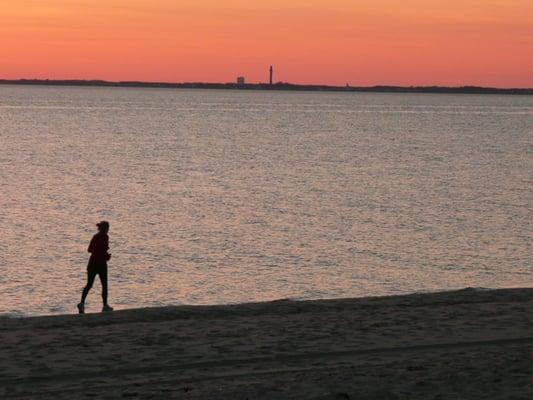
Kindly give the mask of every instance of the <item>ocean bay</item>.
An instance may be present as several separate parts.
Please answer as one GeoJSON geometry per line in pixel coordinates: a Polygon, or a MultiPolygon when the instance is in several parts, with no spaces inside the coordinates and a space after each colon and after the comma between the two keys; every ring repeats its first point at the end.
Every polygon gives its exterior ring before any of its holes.
{"type": "MultiPolygon", "coordinates": [[[[221,304],[289,298],[302,299],[356,297],[456,289],[468,286],[493,288],[531,286],[531,151],[533,127],[533,96],[326,93],[214,90],[133,89],[15,86],[0,88],[0,220],[3,226],[0,248],[0,314],[31,315],[71,313],[84,283],[88,243],[97,221],[107,218],[111,223],[110,291],[112,303],[121,308],[175,304],[221,304]]],[[[90,295],[88,306],[99,304],[98,289],[90,295]]]]}

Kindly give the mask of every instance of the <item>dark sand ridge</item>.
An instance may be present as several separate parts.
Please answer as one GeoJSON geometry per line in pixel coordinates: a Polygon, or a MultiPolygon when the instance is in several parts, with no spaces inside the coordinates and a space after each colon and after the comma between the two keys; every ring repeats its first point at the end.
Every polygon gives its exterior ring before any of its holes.
{"type": "Polygon", "coordinates": [[[286,301],[226,306],[186,306],[118,311],[111,314],[94,314],[8,319],[0,319],[0,398],[47,398],[70,399],[84,398],[305,399],[533,399],[533,289],[480,290],[466,289],[454,292],[375,298],[309,301],[303,302],[286,301]]]}

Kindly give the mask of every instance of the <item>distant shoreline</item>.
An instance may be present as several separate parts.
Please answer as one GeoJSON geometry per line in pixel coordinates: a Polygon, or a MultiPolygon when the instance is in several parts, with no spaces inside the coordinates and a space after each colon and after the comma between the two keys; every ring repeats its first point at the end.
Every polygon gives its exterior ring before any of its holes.
{"type": "Polygon", "coordinates": [[[452,87],[430,86],[412,86],[408,87],[396,86],[386,86],[382,85],[365,87],[321,85],[305,85],[279,82],[274,84],[258,83],[243,84],[231,83],[220,83],[186,82],[182,83],[160,82],[122,81],[117,82],[100,80],[66,80],[26,79],[10,80],[0,79],[0,85],[29,85],[52,86],[78,86],[101,87],[123,87],[146,88],[193,89],[273,90],[301,91],[359,92],[384,93],[412,93],[477,94],[533,95],[533,88],[496,88],[472,86],[452,87]]]}

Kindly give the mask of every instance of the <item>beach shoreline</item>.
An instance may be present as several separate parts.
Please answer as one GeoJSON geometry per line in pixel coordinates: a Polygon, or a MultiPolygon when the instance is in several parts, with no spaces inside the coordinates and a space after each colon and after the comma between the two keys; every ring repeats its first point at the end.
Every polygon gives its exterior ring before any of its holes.
{"type": "Polygon", "coordinates": [[[457,291],[367,298],[299,301],[281,300],[271,302],[216,306],[174,306],[155,308],[119,310],[112,313],[29,317],[0,319],[0,397],[5,398],[128,398],[253,399],[406,399],[507,398],[524,399],[533,397],[533,367],[530,361],[533,357],[533,288],[501,289],[468,289],[457,291]]]}
{"type": "MultiPolygon", "coordinates": [[[[527,291],[533,288],[525,287],[509,287],[497,288],[475,287],[467,287],[458,289],[447,289],[431,291],[411,292],[395,294],[371,295],[356,297],[338,297],[308,298],[290,297],[266,300],[246,302],[197,304],[182,303],[157,306],[135,306],[123,308],[124,304],[117,306],[113,303],[114,313],[141,313],[145,316],[151,314],[169,313],[182,311],[193,312],[198,311],[202,312],[219,309],[228,310],[252,307],[260,309],[264,307],[270,308],[279,304],[293,303],[298,304],[306,304],[326,302],[340,302],[347,303],[354,302],[365,303],[370,302],[374,304],[402,301],[408,298],[416,298],[422,301],[430,301],[434,298],[441,298],[459,294],[462,302],[473,293],[478,293],[484,298],[483,293],[490,293],[505,291],[509,293],[527,291]]],[[[72,312],[48,313],[35,313],[24,314],[20,312],[10,312],[0,313],[0,321],[26,319],[51,318],[55,317],[59,318],[77,315],[78,311],[75,302],[70,307],[72,312]]],[[[101,315],[101,299],[97,298],[86,304],[85,315],[101,315]]]]}

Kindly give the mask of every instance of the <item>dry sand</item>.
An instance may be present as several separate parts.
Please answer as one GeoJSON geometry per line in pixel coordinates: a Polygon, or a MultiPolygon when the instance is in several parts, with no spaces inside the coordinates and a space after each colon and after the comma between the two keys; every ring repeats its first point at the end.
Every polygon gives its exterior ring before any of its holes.
{"type": "Polygon", "coordinates": [[[85,398],[224,399],[533,399],[533,289],[485,290],[467,289],[455,292],[378,298],[299,302],[287,301],[229,306],[175,307],[118,311],[110,314],[92,314],[13,319],[0,319],[0,398],[72,399],[85,398]]]}

